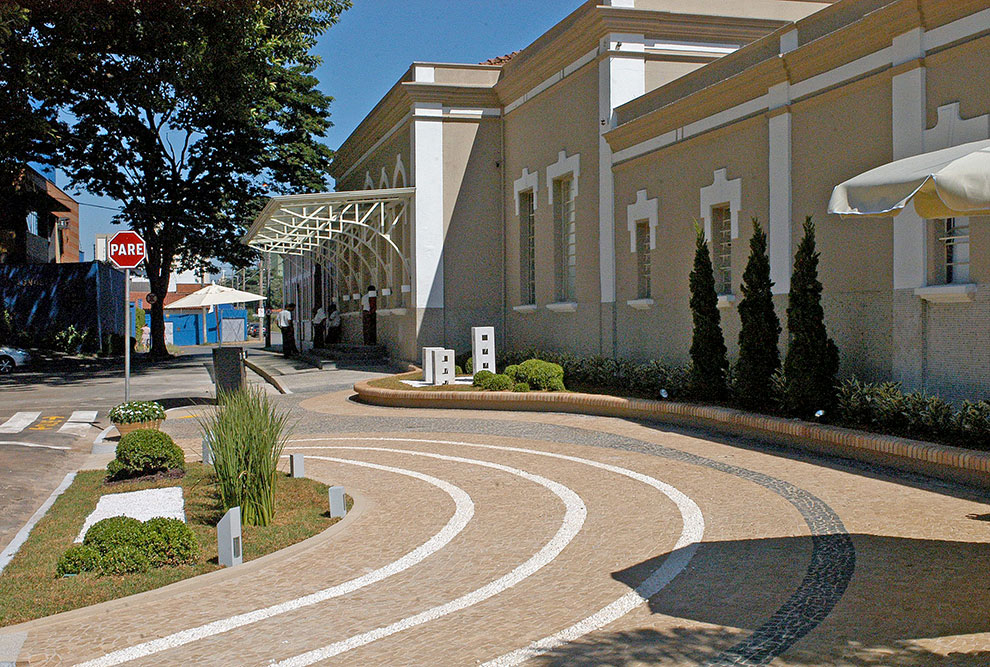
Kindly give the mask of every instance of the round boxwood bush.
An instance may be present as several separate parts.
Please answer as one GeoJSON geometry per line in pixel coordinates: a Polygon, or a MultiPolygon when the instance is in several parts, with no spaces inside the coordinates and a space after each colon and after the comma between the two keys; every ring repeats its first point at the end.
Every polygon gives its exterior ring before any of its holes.
{"type": "Polygon", "coordinates": [[[116,448],[116,458],[107,465],[109,478],[116,479],[143,476],[171,470],[184,470],[184,454],[168,434],[156,430],[142,429],[123,435],[116,448]]]}
{"type": "Polygon", "coordinates": [[[101,553],[99,560],[99,572],[104,575],[120,575],[133,573],[146,572],[151,568],[151,563],[147,554],[138,546],[134,544],[124,544],[101,553]]]}
{"type": "Polygon", "coordinates": [[[93,547],[83,544],[78,544],[71,547],[62,554],[57,563],[57,576],[74,575],[84,572],[97,570],[99,566],[100,556],[100,552],[93,547]]]}
{"type": "Polygon", "coordinates": [[[528,384],[524,382],[519,382],[514,385],[513,390],[515,392],[519,392],[521,393],[530,391],[530,388],[528,384]]]}
{"type": "Polygon", "coordinates": [[[130,517],[118,516],[100,520],[91,526],[86,533],[83,544],[93,548],[102,553],[122,546],[129,545],[135,546],[139,544],[142,532],[142,522],[130,517]]]}
{"type": "Polygon", "coordinates": [[[563,368],[557,364],[537,359],[530,359],[519,365],[516,371],[516,381],[525,382],[533,389],[547,391],[560,391],[564,390],[563,380],[564,374],[563,368]]]}
{"type": "Polygon", "coordinates": [[[504,374],[497,374],[489,378],[483,388],[489,391],[507,391],[513,389],[515,383],[513,381],[510,377],[504,374]]]}
{"type": "Polygon", "coordinates": [[[198,542],[191,528],[180,519],[159,517],[150,519],[142,524],[139,541],[141,549],[148,557],[152,567],[173,566],[195,563],[198,553],[198,542]]]}
{"type": "Polygon", "coordinates": [[[468,357],[465,363],[464,368],[467,374],[473,374],[473,357],[468,357]]]}
{"type": "Polygon", "coordinates": [[[485,385],[490,378],[495,376],[491,371],[483,370],[474,374],[473,381],[473,386],[485,388],[485,385]]]}
{"type": "Polygon", "coordinates": [[[511,378],[516,381],[520,381],[520,378],[518,376],[518,372],[519,366],[514,364],[513,365],[509,365],[504,369],[503,373],[511,378]]]}

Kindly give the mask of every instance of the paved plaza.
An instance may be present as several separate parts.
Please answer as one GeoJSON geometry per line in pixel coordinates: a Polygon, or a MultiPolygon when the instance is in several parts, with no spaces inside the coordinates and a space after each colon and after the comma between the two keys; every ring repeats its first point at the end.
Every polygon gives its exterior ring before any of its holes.
{"type": "MultiPolygon", "coordinates": [[[[753,442],[623,420],[575,415],[391,409],[355,404],[350,390],[302,392],[280,397],[298,420],[288,452],[305,454],[308,476],[347,488],[357,503],[347,519],[320,536],[263,559],[136,596],[3,629],[0,636],[24,641],[18,659],[26,664],[245,665],[510,665],[764,664],[787,665],[984,665],[990,663],[990,538],[987,498],[972,490],[831,460],[805,458],[753,442]]],[[[200,447],[192,408],[173,411],[165,427],[195,460],[200,447]]]]}

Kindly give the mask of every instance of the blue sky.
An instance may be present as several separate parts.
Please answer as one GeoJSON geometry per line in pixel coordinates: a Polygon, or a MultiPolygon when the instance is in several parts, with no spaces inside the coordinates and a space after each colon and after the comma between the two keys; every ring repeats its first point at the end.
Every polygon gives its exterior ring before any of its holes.
{"type": "MultiPolygon", "coordinates": [[[[334,124],[325,140],[332,148],[338,147],[414,61],[430,61],[475,63],[525,47],[579,6],[581,0],[354,0],[354,5],[320,41],[315,51],[325,59],[317,73],[322,91],[334,97],[331,117],[334,124]]],[[[114,206],[115,202],[82,192],[75,195],[80,207],[81,247],[87,260],[92,260],[95,233],[111,233],[121,228],[109,222],[115,211],[94,206],[114,206]]],[[[64,187],[68,180],[60,173],[57,183],[64,187]]]]}

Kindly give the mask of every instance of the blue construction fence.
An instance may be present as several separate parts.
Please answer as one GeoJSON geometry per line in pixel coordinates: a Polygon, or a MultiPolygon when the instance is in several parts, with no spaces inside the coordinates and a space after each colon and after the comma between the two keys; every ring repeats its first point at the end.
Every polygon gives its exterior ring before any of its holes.
{"type": "MultiPolygon", "coordinates": [[[[247,311],[242,308],[236,308],[232,305],[215,306],[220,312],[207,312],[206,317],[206,340],[203,339],[203,311],[165,311],[165,322],[171,324],[173,338],[172,343],[177,346],[187,346],[209,344],[216,344],[218,340],[217,320],[219,314],[219,320],[238,320],[243,322],[243,330],[246,334],[247,324],[247,311]]],[[[139,301],[131,304],[131,324],[132,334],[140,343],[140,336],[136,328],[135,306],[140,306],[146,310],[147,316],[150,320],[150,309],[146,307],[139,301]]],[[[235,340],[225,337],[224,343],[242,342],[246,339],[235,340]]]]}

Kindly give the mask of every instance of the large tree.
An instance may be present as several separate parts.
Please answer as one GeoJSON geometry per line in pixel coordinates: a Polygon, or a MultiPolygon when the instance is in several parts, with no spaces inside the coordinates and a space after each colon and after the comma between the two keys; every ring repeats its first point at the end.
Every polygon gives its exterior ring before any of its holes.
{"type": "Polygon", "coordinates": [[[12,3],[0,1],[0,261],[25,262],[26,218],[29,211],[45,211],[50,204],[46,195],[31,185],[25,167],[29,162],[50,163],[53,159],[60,128],[56,103],[49,97],[54,87],[50,69],[42,60],[31,26],[30,13],[25,7],[12,3]]]}
{"type": "Polygon", "coordinates": [[[188,267],[213,259],[243,267],[252,260],[252,251],[238,242],[265,195],[327,189],[325,175],[333,152],[319,140],[328,130],[330,98],[319,91],[313,73],[321,60],[310,52],[318,39],[350,4],[350,0],[44,0],[31,2],[35,30],[72,99],[65,109],[71,120],[62,151],[63,166],[75,184],[123,203],[115,221],[141,232],[148,246],[147,270],[151,289],[158,299],[151,308],[152,356],[166,357],[163,305],[170,273],[176,263],[188,267]]]}

